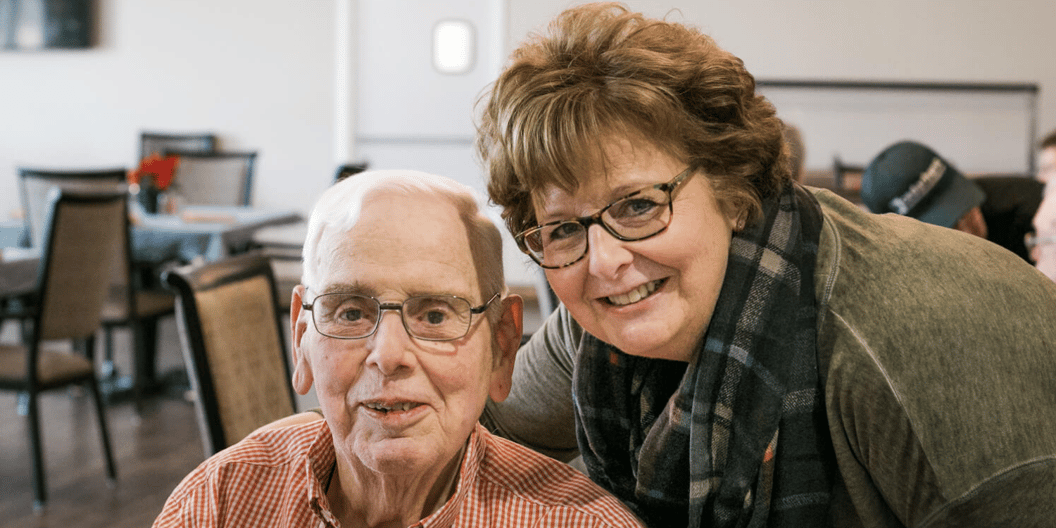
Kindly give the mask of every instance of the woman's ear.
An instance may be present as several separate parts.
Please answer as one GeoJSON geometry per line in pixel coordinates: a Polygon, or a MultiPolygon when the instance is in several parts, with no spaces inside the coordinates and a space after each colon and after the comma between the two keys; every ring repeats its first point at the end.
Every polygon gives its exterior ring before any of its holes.
{"type": "Polygon", "coordinates": [[[519,295],[512,294],[502,299],[502,314],[494,327],[494,352],[493,367],[489,395],[493,401],[498,402],[505,400],[512,387],[512,378],[516,355],[520,345],[523,329],[523,300],[519,295]]]}
{"type": "Polygon", "coordinates": [[[308,330],[309,320],[312,314],[303,308],[304,298],[306,290],[303,285],[297,285],[292,292],[290,311],[292,350],[294,368],[292,382],[294,390],[299,394],[304,395],[308,393],[314,381],[314,377],[311,368],[311,364],[307,348],[303,346],[305,334],[308,330]]]}

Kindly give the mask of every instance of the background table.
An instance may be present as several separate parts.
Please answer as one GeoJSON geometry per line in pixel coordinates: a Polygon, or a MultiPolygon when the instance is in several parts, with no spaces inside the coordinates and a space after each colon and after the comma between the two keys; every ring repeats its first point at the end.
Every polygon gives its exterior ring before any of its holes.
{"type": "Polygon", "coordinates": [[[2,256],[0,256],[0,300],[32,293],[36,286],[36,280],[38,273],[39,255],[37,251],[26,248],[7,247],[2,249],[2,256]]]}
{"type": "Polygon", "coordinates": [[[218,206],[191,206],[176,215],[150,214],[137,215],[133,219],[131,238],[133,260],[143,263],[162,263],[173,260],[188,262],[198,259],[213,261],[245,250],[250,246],[255,231],[263,228],[296,223],[302,221],[301,215],[291,211],[272,211],[246,207],[218,206]]]}

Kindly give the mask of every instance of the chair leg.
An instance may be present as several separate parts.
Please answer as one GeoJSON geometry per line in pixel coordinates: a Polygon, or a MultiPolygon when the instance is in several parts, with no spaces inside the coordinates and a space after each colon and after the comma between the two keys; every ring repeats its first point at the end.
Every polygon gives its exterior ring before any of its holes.
{"type": "Polygon", "coordinates": [[[46,484],[44,471],[43,448],[40,427],[38,396],[36,392],[29,392],[28,397],[28,402],[29,436],[32,454],[33,468],[33,479],[35,496],[34,509],[40,511],[46,503],[46,484]]]}
{"type": "Polygon", "coordinates": [[[140,344],[144,353],[143,373],[148,386],[152,387],[158,383],[157,364],[158,318],[148,318],[146,319],[139,319],[137,322],[142,331],[140,344]]]}
{"type": "Polygon", "coordinates": [[[112,453],[107,422],[100,392],[97,381],[93,379],[87,383],[95,408],[97,414],[100,437],[104,453],[108,478],[112,484],[116,479],[116,469],[112,453]]]}
{"type": "Polygon", "coordinates": [[[116,369],[113,358],[114,356],[113,329],[108,326],[103,329],[104,335],[104,358],[101,370],[101,376],[105,379],[109,379],[116,376],[116,369]]]}
{"type": "Polygon", "coordinates": [[[132,398],[135,403],[136,414],[143,413],[143,397],[148,388],[147,383],[151,381],[148,375],[147,342],[146,329],[143,321],[133,320],[129,326],[132,332],[132,398]]]}
{"type": "Polygon", "coordinates": [[[85,357],[89,359],[94,366],[95,356],[96,341],[94,333],[84,339],[82,346],[84,347],[83,350],[85,357]]]}

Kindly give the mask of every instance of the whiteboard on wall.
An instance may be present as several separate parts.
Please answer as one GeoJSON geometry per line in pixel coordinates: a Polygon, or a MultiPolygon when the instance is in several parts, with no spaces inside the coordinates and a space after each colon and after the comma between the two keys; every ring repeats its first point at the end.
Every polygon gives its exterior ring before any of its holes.
{"type": "Polygon", "coordinates": [[[800,129],[806,151],[804,165],[807,170],[830,169],[837,157],[849,165],[865,165],[887,146],[901,140],[913,140],[926,144],[967,174],[997,173],[1004,174],[1027,174],[1033,172],[1038,87],[1032,84],[982,84],[760,80],[758,90],[774,104],[780,118],[800,129]]]}

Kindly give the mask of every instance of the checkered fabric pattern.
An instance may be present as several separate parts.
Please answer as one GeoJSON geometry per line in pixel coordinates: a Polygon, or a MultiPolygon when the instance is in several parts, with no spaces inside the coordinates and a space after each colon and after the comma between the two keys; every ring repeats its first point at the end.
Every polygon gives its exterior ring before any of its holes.
{"type": "MultiPolygon", "coordinates": [[[[340,525],[331,512],[324,488],[335,460],[335,452],[330,431],[323,420],[255,434],[209,459],[184,479],[172,494],[154,524],[155,528],[201,526],[336,527],[340,525]]],[[[468,441],[454,494],[442,507],[412,526],[424,528],[469,527],[583,527],[616,528],[642,526],[620,502],[571,467],[491,434],[479,424],[468,441]]]]}

